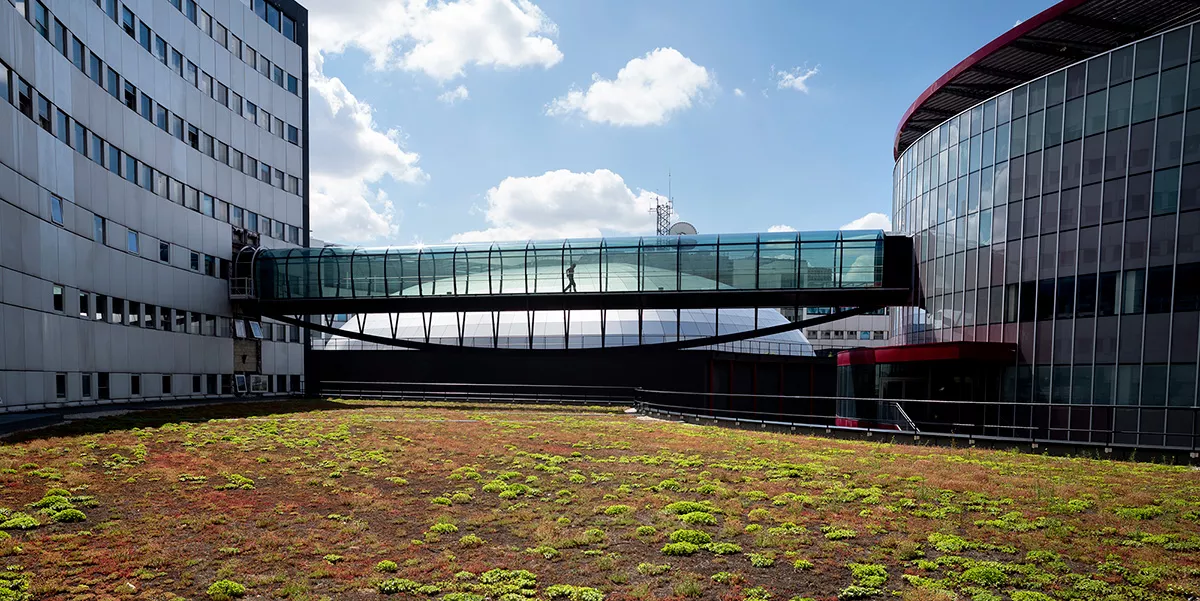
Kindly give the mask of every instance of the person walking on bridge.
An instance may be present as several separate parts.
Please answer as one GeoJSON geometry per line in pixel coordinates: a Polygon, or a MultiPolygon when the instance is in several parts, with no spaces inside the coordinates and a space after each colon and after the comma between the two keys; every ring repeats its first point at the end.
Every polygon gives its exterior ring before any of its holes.
{"type": "Polygon", "coordinates": [[[573,262],[565,272],[568,283],[562,292],[577,292],[576,283],[574,278],[576,263],[573,262]]]}

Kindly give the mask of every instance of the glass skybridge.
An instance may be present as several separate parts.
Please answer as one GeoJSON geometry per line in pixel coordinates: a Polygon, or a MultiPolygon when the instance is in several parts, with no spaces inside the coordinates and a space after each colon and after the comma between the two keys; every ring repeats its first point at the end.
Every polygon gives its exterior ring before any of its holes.
{"type": "Polygon", "coordinates": [[[249,260],[250,283],[244,284],[247,297],[265,304],[286,305],[291,301],[368,299],[449,301],[464,297],[592,297],[603,295],[677,296],[681,293],[881,289],[885,284],[884,254],[886,237],[881,230],[614,238],[374,248],[344,248],[258,249],[249,260]]]}

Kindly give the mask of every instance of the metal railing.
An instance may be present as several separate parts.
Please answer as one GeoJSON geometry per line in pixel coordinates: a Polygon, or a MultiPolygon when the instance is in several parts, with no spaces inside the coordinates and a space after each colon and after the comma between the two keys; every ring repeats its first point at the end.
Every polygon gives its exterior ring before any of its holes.
{"type": "Polygon", "coordinates": [[[321,383],[321,397],[406,400],[615,405],[633,406],[641,412],[713,423],[781,428],[820,433],[838,432],[902,437],[907,440],[958,441],[965,445],[978,442],[1017,443],[1036,449],[1041,445],[1064,445],[1106,452],[1113,448],[1166,450],[1200,456],[1200,407],[1136,407],[1105,405],[1068,405],[1013,401],[977,403],[934,399],[867,399],[833,396],[806,396],[673,391],[623,387],[544,385],[334,381],[321,383]],[[1145,429],[1151,421],[1138,413],[1172,411],[1170,419],[1159,420],[1163,429],[1145,429]],[[856,417],[860,412],[873,414],[868,417],[856,417]]]}

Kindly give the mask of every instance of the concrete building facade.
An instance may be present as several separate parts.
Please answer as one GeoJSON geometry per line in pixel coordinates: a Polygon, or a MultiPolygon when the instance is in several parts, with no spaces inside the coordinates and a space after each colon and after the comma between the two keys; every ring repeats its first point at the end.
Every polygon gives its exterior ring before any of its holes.
{"type": "Polygon", "coordinates": [[[229,266],[240,245],[306,246],[308,225],[307,11],[292,0],[3,0],[0,8],[0,263],[0,412],[49,406],[227,395],[239,390],[239,375],[257,375],[254,381],[274,394],[301,390],[305,348],[300,330],[238,319],[229,305],[229,266]]]}

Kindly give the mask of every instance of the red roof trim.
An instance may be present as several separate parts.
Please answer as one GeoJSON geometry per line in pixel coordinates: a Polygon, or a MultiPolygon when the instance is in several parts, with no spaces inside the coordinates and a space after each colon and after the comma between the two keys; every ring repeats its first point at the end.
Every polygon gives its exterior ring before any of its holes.
{"type": "Polygon", "coordinates": [[[1062,0],[1056,4],[1013,27],[956,65],[938,79],[921,94],[906,111],[897,128],[894,139],[894,158],[898,160],[900,156],[900,137],[903,129],[913,115],[926,101],[963,72],[974,66],[991,54],[1041,26],[1057,18],[1089,0],[1062,0]]]}
{"type": "Polygon", "coordinates": [[[884,363],[897,363],[958,360],[970,360],[996,362],[1014,361],[1018,350],[1015,344],[990,342],[943,342],[936,343],[857,349],[839,352],[837,356],[837,366],[862,365],[872,365],[884,363]]]}

